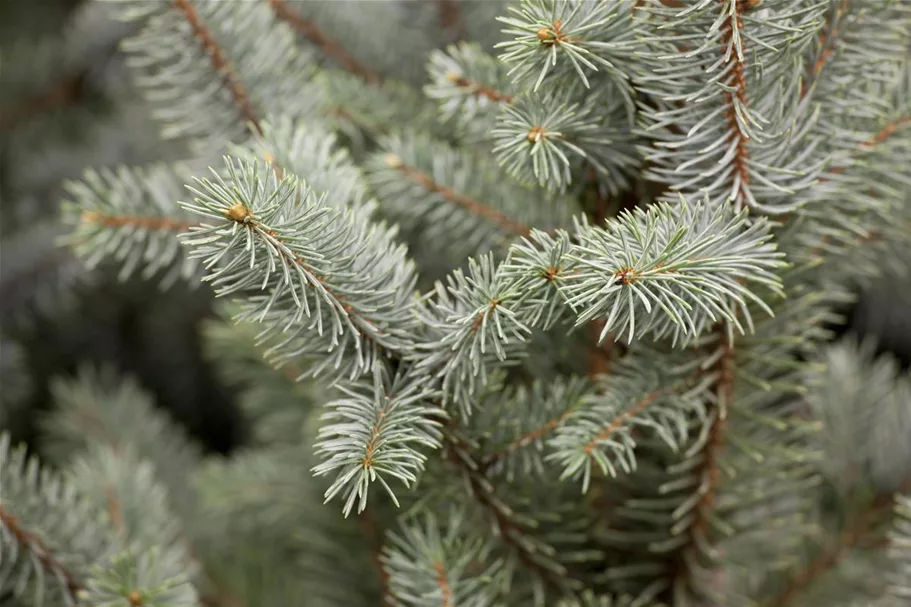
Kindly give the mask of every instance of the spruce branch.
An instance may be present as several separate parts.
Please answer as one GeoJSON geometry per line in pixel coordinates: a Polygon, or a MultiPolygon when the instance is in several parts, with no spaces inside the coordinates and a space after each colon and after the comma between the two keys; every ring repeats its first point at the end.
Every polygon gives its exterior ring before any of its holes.
{"type": "Polygon", "coordinates": [[[623,59],[628,59],[634,36],[631,17],[633,2],[592,3],[576,0],[557,2],[550,0],[529,0],[516,7],[508,7],[514,16],[497,18],[508,27],[502,31],[516,37],[512,40],[499,43],[495,47],[505,49],[499,59],[513,66],[510,72],[517,80],[537,74],[532,90],[537,91],[552,70],[558,73],[574,72],[586,88],[591,87],[587,71],[598,72],[600,67],[615,79],[625,80],[628,76],[622,70],[624,66],[623,59]]]}
{"type": "Polygon", "coordinates": [[[437,183],[429,176],[413,167],[404,164],[398,156],[391,154],[386,156],[385,160],[389,167],[399,172],[404,178],[421,186],[429,192],[441,195],[446,200],[461,207],[469,212],[492,222],[505,231],[521,236],[527,235],[529,231],[528,227],[505,216],[489,206],[463,195],[449,187],[437,183]]]}
{"type": "Polygon", "coordinates": [[[381,206],[395,217],[407,233],[417,233],[420,241],[435,251],[441,247],[455,259],[502,248],[518,236],[526,235],[533,226],[545,230],[568,225],[573,202],[567,199],[554,199],[507,180],[484,156],[465,150],[458,150],[413,132],[381,139],[382,151],[372,156],[367,162],[367,179],[381,206]]]}
{"type": "Polygon", "coordinates": [[[506,172],[521,181],[527,181],[557,191],[563,191],[589,166],[605,179],[603,187],[616,194],[627,185],[627,174],[639,166],[639,156],[633,145],[634,138],[630,128],[631,116],[622,103],[622,89],[615,86],[604,86],[590,93],[582,93],[576,85],[549,91],[525,94],[501,110],[495,129],[490,134],[495,144],[493,151],[506,172]]]}
{"type": "Polygon", "coordinates": [[[13,597],[22,597],[28,592],[39,607],[45,598],[75,603],[84,586],[88,567],[102,559],[116,544],[116,540],[108,531],[104,513],[85,501],[64,478],[41,466],[36,459],[27,455],[24,446],[11,448],[9,433],[4,432],[0,437],[0,486],[4,487],[0,501],[0,553],[3,557],[0,567],[0,579],[16,581],[12,584],[13,597]]]}
{"type": "Polygon", "coordinates": [[[399,373],[393,374],[382,363],[376,362],[371,377],[340,385],[341,398],[328,404],[322,419],[331,422],[320,429],[316,448],[325,460],[312,469],[317,476],[336,474],[324,496],[327,502],[340,494],[344,499],[343,513],[347,516],[357,504],[357,513],[363,512],[366,507],[369,485],[377,480],[397,505],[397,499],[386,478],[395,478],[408,487],[415,483],[427,457],[417,449],[423,447],[435,448],[440,445],[439,418],[445,416],[434,403],[437,396],[429,379],[418,374],[399,373]]]}
{"type": "Polygon", "coordinates": [[[392,605],[414,607],[433,605],[441,607],[483,607],[490,604],[490,586],[502,567],[502,562],[491,557],[491,542],[486,538],[470,536],[466,533],[463,514],[457,511],[451,513],[443,528],[433,515],[428,515],[421,520],[405,521],[399,533],[390,533],[381,560],[389,578],[392,595],[392,605]]]}
{"type": "Polygon", "coordinates": [[[652,145],[645,152],[649,177],[668,184],[674,191],[706,193],[713,205],[732,201],[736,210],[748,207],[765,214],[780,214],[792,211],[802,204],[798,193],[810,190],[823,167],[824,159],[813,155],[824,139],[811,129],[818,117],[809,104],[800,103],[800,55],[811,44],[825,9],[822,3],[806,7],[792,0],[772,0],[759,10],[737,0],[725,0],[719,3],[702,2],[690,7],[667,7],[655,1],[645,8],[649,15],[649,69],[639,77],[643,89],[652,93],[656,103],[639,107],[652,145]]]}
{"type": "Polygon", "coordinates": [[[601,473],[616,477],[622,472],[628,474],[635,470],[637,436],[644,432],[658,439],[675,451],[688,439],[690,418],[703,419],[706,414],[699,397],[705,388],[705,380],[700,378],[681,378],[665,377],[646,369],[642,359],[634,357],[617,363],[611,375],[600,378],[595,390],[586,394],[580,406],[559,425],[548,443],[550,453],[546,459],[557,463],[562,469],[561,478],[581,479],[583,492],[588,491],[596,467],[601,473]]]}
{"type": "Polygon", "coordinates": [[[841,33],[839,30],[842,25],[842,21],[847,13],[850,0],[842,0],[831,17],[832,24],[819,35],[818,48],[816,58],[805,81],[802,85],[801,92],[801,98],[805,97],[813,83],[817,80],[831,57],[835,51],[834,47],[841,33]]]}
{"type": "Polygon", "coordinates": [[[714,372],[716,378],[710,388],[714,395],[704,420],[705,438],[696,457],[701,462],[695,473],[698,480],[698,499],[692,507],[691,518],[686,530],[687,540],[679,551],[673,571],[674,579],[671,585],[675,588],[685,587],[697,597],[706,592],[699,582],[698,569],[715,566],[712,551],[714,544],[715,521],[720,514],[716,511],[723,479],[723,461],[728,421],[728,410],[733,404],[735,381],[735,360],[734,339],[730,326],[720,322],[715,331],[720,351],[714,372]]]}
{"type": "Polygon", "coordinates": [[[177,204],[186,174],[185,170],[165,165],[152,165],[147,167],[131,169],[124,167],[116,169],[87,170],[80,181],[70,181],[64,185],[68,197],[63,206],[63,221],[74,229],[64,240],[91,270],[110,257],[120,264],[120,278],[125,279],[137,270],[141,270],[143,278],[149,278],[161,272],[161,283],[166,286],[179,279],[187,281],[199,275],[198,263],[186,256],[177,239],[177,234],[198,225],[190,214],[182,210],[177,204]]]}
{"type": "Polygon", "coordinates": [[[138,68],[137,83],[153,106],[153,113],[163,124],[163,135],[170,138],[187,138],[205,154],[226,144],[262,134],[262,122],[267,115],[281,113],[296,117],[315,115],[323,101],[309,81],[312,73],[305,54],[297,47],[292,29],[276,20],[266,3],[228,4],[182,0],[150,3],[139,0],[108,0],[117,6],[116,16],[125,21],[143,24],[140,32],[123,43],[133,66],[138,68]],[[272,75],[275,68],[285,70],[286,77],[277,81],[272,75]]]}
{"type": "Polygon", "coordinates": [[[293,28],[321,50],[325,55],[335,60],[342,65],[344,69],[360,77],[369,85],[378,86],[381,82],[380,76],[374,71],[368,68],[361,63],[342,46],[323,31],[311,20],[306,19],[290,7],[286,0],[266,0],[277,16],[290,24],[293,28]]]}
{"type": "Polygon", "coordinates": [[[568,254],[577,269],[561,289],[577,315],[577,324],[586,323],[598,317],[607,317],[600,336],[602,342],[608,332],[627,333],[630,340],[636,335],[650,333],[658,337],[670,336],[676,341],[703,333],[710,321],[727,318],[740,333],[746,331],[735,315],[742,312],[748,328],[752,329],[752,320],[745,306],[749,301],[770,314],[768,306],[745,286],[749,281],[782,295],[779,280],[772,271],[783,266],[768,233],[768,225],[761,221],[747,225],[744,213],[730,217],[726,210],[703,203],[692,205],[682,200],[676,207],[662,202],[646,212],[640,208],[622,214],[603,229],[579,223],[576,230],[580,243],[568,254]],[[664,314],[652,314],[654,306],[664,314]]]}
{"type": "Polygon", "coordinates": [[[132,607],[197,607],[199,599],[185,571],[181,569],[181,561],[157,548],[152,548],[139,554],[129,551],[123,552],[111,558],[110,562],[94,567],[84,589],[79,592],[80,602],[99,607],[117,607],[126,604],[132,607]]]}
{"type": "Polygon", "coordinates": [[[320,351],[331,355],[312,369],[314,374],[331,367],[336,374],[357,375],[371,368],[374,360],[388,352],[401,352],[410,348],[410,300],[414,282],[413,265],[405,256],[403,248],[392,241],[394,232],[381,225],[373,224],[364,216],[370,209],[344,210],[328,205],[294,175],[260,177],[261,164],[226,158],[227,179],[213,173],[215,180],[199,179],[192,190],[197,196],[193,203],[181,203],[189,210],[207,217],[208,221],[185,236],[185,241],[192,249],[191,258],[205,258],[206,280],[212,282],[218,296],[232,295],[245,303],[241,317],[264,323],[265,334],[285,335],[272,349],[277,359],[320,351]],[[302,338],[307,333],[318,336],[317,340],[302,338]]]}
{"type": "Polygon", "coordinates": [[[167,553],[170,559],[178,561],[181,570],[191,574],[196,566],[189,561],[190,547],[182,532],[180,520],[171,504],[185,502],[187,496],[178,494],[159,480],[168,478],[156,467],[154,460],[141,459],[133,446],[118,446],[101,443],[91,445],[82,452],[76,454],[66,468],[67,478],[84,498],[105,509],[121,543],[141,551],[158,548],[167,553]]]}
{"type": "MultiPolygon", "coordinates": [[[[96,371],[84,367],[75,378],[54,380],[50,387],[56,406],[54,413],[45,419],[42,424],[46,438],[45,447],[50,458],[59,463],[72,462],[76,455],[94,445],[107,447],[114,453],[129,457],[128,452],[153,466],[155,480],[166,488],[170,502],[177,513],[186,517],[192,510],[194,502],[189,475],[197,467],[201,454],[183,430],[154,407],[151,398],[131,378],[117,378],[109,368],[96,371]]],[[[136,470],[128,464],[125,476],[136,477],[136,470]]],[[[96,469],[102,466],[94,465],[87,468],[96,469]]]]}
{"type": "Polygon", "coordinates": [[[725,54],[728,75],[727,86],[733,89],[726,92],[727,116],[730,144],[736,147],[732,160],[734,180],[730,197],[734,199],[736,211],[743,208],[750,183],[750,174],[748,162],[749,154],[747,147],[748,134],[741,124],[738,114],[743,114],[747,104],[744,55],[742,33],[744,27],[741,13],[742,5],[738,2],[728,2],[729,12],[721,27],[722,35],[721,39],[722,49],[725,54]]]}
{"type": "Polygon", "coordinates": [[[480,460],[480,470],[492,476],[504,471],[508,481],[520,474],[546,474],[545,453],[545,444],[580,407],[584,406],[592,388],[590,382],[582,378],[563,379],[559,377],[550,382],[536,381],[529,389],[522,386],[498,394],[489,402],[483,402],[472,420],[472,427],[486,434],[485,428],[495,428],[484,441],[486,453],[480,460]],[[509,422],[503,423],[504,418],[509,422]]]}
{"type": "Polygon", "coordinates": [[[571,578],[565,565],[559,561],[557,550],[543,539],[532,535],[533,528],[516,514],[497,492],[495,483],[485,473],[474,447],[460,432],[456,426],[450,424],[443,432],[443,447],[446,460],[452,464],[462,477],[468,488],[472,499],[480,508],[490,522],[493,532],[523,568],[534,575],[537,581],[537,594],[541,594],[541,586],[564,590],[578,587],[578,580],[571,578]]]}
{"type": "MultiPolygon", "coordinates": [[[[835,538],[831,544],[823,548],[817,556],[804,567],[793,573],[784,588],[766,604],[766,607],[786,607],[793,604],[794,600],[822,576],[837,566],[851,550],[867,545],[872,541],[876,541],[880,547],[887,547],[890,541],[881,535],[881,526],[894,512],[897,503],[892,495],[879,495],[872,500],[867,508],[857,514],[835,538]]],[[[911,492],[911,476],[899,493],[911,492]]]]}
{"type": "Polygon", "coordinates": [[[62,580],[71,601],[75,601],[78,594],[82,587],[73,574],[59,561],[38,535],[29,531],[21,525],[20,521],[0,503],[0,522],[3,526],[2,530],[12,536],[12,540],[24,548],[34,552],[38,561],[47,574],[62,580]]]}
{"type": "Polygon", "coordinates": [[[244,86],[230,65],[225,53],[216,41],[189,0],[174,0],[176,7],[184,16],[200,46],[211,62],[213,71],[221,75],[225,86],[239,110],[243,121],[257,134],[262,135],[262,130],[258,114],[253,107],[244,86]]]}
{"type": "Polygon", "coordinates": [[[729,319],[738,330],[746,331],[734,314],[743,314],[748,327],[753,328],[747,302],[770,313],[770,308],[745,285],[752,283],[780,294],[780,280],[772,271],[782,265],[768,234],[768,226],[760,220],[747,227],[745,213],[730,217],[725,209],[682,202],[678,205],[660,204],[647,211],[636,209],[600,229],[578,222],[573,245],[568,234],[559,231],[555,238],[533,231],[532,238],[512,246],[505,263],[497,267],[489,256],[470,262],[468,272],[454,271],[447,286],[440,283],[419,309],[421,322],[428,330],[426,339],[417,346],[418,366],[441,378],[446,399],[467,407],[493,365],[505,365],[521,354],[530,331],[555,321],[567,306],[576,316],[576,325],[607,317],[601,339],[611,330],[634,337],[642,335],[671,336],[677,341],[698,335],[717,319],[729,319]]]}
{"type": "Polygon", "coordinates": [[[427,68],[431,82],[424,87],[425,95],[438,101],[442,121],[455,121],[468,140],[483,140],[489,138],[489,131],[497,115],[503,107],[512,103],[518,92],[516,86],[508,79],[506,66],[495,58],[483,51],[479,45],[463,42],[447,47],[445,52],[438,50],[431,53],[427,68]]]}

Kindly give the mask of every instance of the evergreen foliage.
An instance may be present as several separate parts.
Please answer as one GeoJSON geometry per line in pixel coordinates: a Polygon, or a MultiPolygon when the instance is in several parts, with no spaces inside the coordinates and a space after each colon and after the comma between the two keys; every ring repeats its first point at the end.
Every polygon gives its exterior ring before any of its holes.
{"type": "MultiPolygon", "coordinates": [[[[854,289],[879,277],[907,273],[911,250],[911,6],[901,0],[515,0],[505,1],[91,0],[70,30],[68,64],[52,66],[60,48],[35,57],[48,73],[83,69],[78,63],[118,42],[130,85],[98,80],[118,92],[118,110],[141,111],[155,125],[148,147],[120,162],[101,158],[78,179],[65,167],[65,186],[39,194],[63,204],[59,222],[16,221],[43,234],[63,232],[63,250],[29,242],[25,227],[4,275],[47,264],[59,294],[111,268],[121,281],[151,281],[167,293],[188,284],[220,300],[200,329],[205,355],[235,397],[250,428],[243,447],[227,455],[208,454],[157,406],[135,379],[89,365],[50,384],[54,407],[42,413],[36,441],[39,458],[12,442],[29,388],[18,347],[4,336],[0,378],[0,604],[162,607],[255,605],[560,606],[563,607],[911,606],[911,377],[870,343],[832,342],[829,329],[854,289]]],[[[25,308],[44,287],[18,291],[3,284],[4,306],[25,308]]],[[[39,197],[18,174],[10,191],[39,197]]],[[[10,139],[10,150],[27,140],[27,130],[10,139]]]]}

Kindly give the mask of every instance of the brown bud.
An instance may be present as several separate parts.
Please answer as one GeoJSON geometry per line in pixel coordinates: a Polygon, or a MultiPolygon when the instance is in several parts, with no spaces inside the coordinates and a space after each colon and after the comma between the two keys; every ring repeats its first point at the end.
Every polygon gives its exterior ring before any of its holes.
{"type": "Polygon", "coordinates": [[[227,218],[238,223],[244,223],[248,218],[252,217],[252,212],[240,202],[237,202],[224,212],[224,213],[227,218]]]}
{"type": "Polygon", "coordinates": [[[387,153],[384,158],[386,164],[391,168],[397,169],[402,167],[403,163],[401,159],[396,155],[392,153],[387,153]]]}
{"type": "Polygon", "coordinates": [[[127,596],[129,603],[132,607],[139,607],[144,605],[143,599],[141,594],[137,591],[131,591],[127,596]]]}
{"type": "Polygon", "coordinates": [[[545,132],[541,126],[536,126],[529,130],[527,134],[527,138],[530,143],[536,143],[545,137],[545,132]]]}

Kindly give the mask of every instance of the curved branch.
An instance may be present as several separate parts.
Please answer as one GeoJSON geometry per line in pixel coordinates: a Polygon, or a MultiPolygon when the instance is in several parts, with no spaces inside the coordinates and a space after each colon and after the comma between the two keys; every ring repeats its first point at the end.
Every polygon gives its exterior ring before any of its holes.
{"type": "Polygon", "coordinates": [[[800,98],[803,99],[809,90],[811,83],[816,80],[830,58],[834,51],[833,44],[841,32],[837,27],[839,22],[847,11],[849,0],[842,0],[841,4],[836,11],[834,21],[832,28],[821,33],[819,39],[819,45],[820,53],[813,65],[806,81],[802,84],[800,98]]]}
{"type": "Polygon", "coordinates": [[[245,88],[233,70],[224,52],[207,29],[189,0],[174,0],[176,6],[183,14],[203,50],[208,56],[216,73],[221,74],[224,84],[240,111],[245,121],[256,134],[261,136],[263,133],[258,115],[251,102],[245,88]]]}
{"type": "Polygon", "coordinates": [[[452,591],[442,562],[436,562],[434,565],[434,570],[437,576],[437,583],[440,589],[442,598],[442,607],[452,607],[452,591]]]}
{"type": "Polygon", "coordinates": [[[376,86],[381,85],[381,79],[378,74],[361,63],[336,41],[332,39],[311,21],[304,18],[288,6],[286,0],[267,0],[270,6],[278,17],[286,21],[312,43],[320,48],[327,56],[336,60],[348,71],[361,77],[366,83],[376,86]]]}
{"type": "Polygon", "coordinates": [[[599,442],[608,438],[628,422],[641,413],[662,396],[668,393],[670,389],[662,389],[648,394],[634,406],[613,419],[607,427],[584,446],[584,453],[589,456],[596,449],[599,442]]]}
{"type": "Polygon", "coordinates": [[[511,519],[503,504],[498,504],[499,499],[496,495],[494,486],[484,472],[483,466],[475,460],[472,448],[451,431],[444,433],[443,446],[446,457],[459,471],[467,482],[470,494],[481,508],[489,514],[497,537],[514,551],[519,562],[528,570],[535,573],[542,581],[558,587],[565,585],[568,581],[566,570],[561,566],[557,569],[545,566],[533,557],[538,552],[526,542],[517,540],[513,535],[526,533],[521,524],[511,519]]]}
{"type": "MultiPolygon", "coordinates": [[[[877,525],[894,510],[894,498],[892,493],[885,495],[879,495],[873,500],[867,509],[860,513],[846,530],[837,536],[835,544],[824,550],[804,568],[796,572],[786,587],[768,603],[765,607],[786,607],[818,578],[838,565],[846,554],[854,548],[868,545],[869,540],[877,540],[877,547],[886,547],[889,543],[888,538],[877,538],[875,532],[877,525]]],[[[911,477],[910,476],[896,493],[902,494],[911,490],[911,477]]]]}
{"type": "Polygon", "coordinates": [[[11,534],[14,540],[34,554],[43,569],[54,577],[61,579],[71,600],[75,602],[79,593],[83,588],[82,584],[76,579],[75,575],[64,566],[54,555],[49,548],[38,535],[23,528],[18,519],[4,508],[0,502],[0,522],[11,534]]]}
{"type": "MultiPolygon", "coordinates": [[[[241,224],[265,237],[271,245],[283,258],[303,271],[304,275],[316,282],[336,301],[345,315],[371,328],[378,334],[383,334],[369,319],[355,313],[354,307],[350,304],[345,296],[335,292],[325,277],[314,270],[305,260],[291,252],[290,247],[272,230],[258,221],[249,209],[238,203],[226,211],[226,218],[237,223],[241,224]]],[[[362,331],[358,331],[360,337],[385,353],[385,348],[370,336],[362,331]]]]}
{"type": "Polygon", "coordinates": [[[0,110],[0,132],[10,129],[18,123],[26,121],[33,117],[76,102],[82,96],[85,86],[86,71],[62,80],[54,84],[45,90],[35,94],[10,107],[0,110]]]}
{"type": "Polygon", "coordinates": [[[504,447],[485,456],[479,464],[479,468],[482,472],[487,470],[504,457],[526,447],[545,436],[559,427],[566,418],[576,410],[575,402],[571,407],[564,411],[558,416],[537,427],[527,432],[520,437],[510,442],[504,447]]]}
{"type": "Polygon", "coordinates": [[[194,222],[174,220],[164,217],[150,217],[126,215],[111,215],[92,210],[82,212],[81,220],[86,223],[96,223],[109,228],[130,227],[159,231],[182,232],[200,224],[194,222]]]}
{"type": "Polygon", "coordinates": [[[479,82],[473,81],[458,75],[453,72],[449,72],[445,77],[455,85],[464,89],[468,89],[471,94],[477,97],[484,97],[495,103],[500,103],[511,104],[515,98],[511,96],[479,82]]]}
{"type": "Polygon", "coordinates": [[[397,170],[406,178],[432,192],[438,193],[448,200],[470,212],[494,223],[506,231],[521,236],[529,236],[531,228],[504,215],[495,209],[479,201],[473,199],[447,186],[437,183],[428,175],[413,167],[406,165],[396,154],[389,154],[386,158],[387,165],[397,170]]]}
{"type": "Polygon", "coordinates": [[[726,103],[729,107],[726,113],[730,133],[730,142],[736,142],[736,152],[732,160],[734,167],[733,179],[739,179],[740,183],[736,195],[738,208],[743,205],[745,196],[744,189],[750,182],[750,176],[748,163],[749,153],[747,146],[748,135],[743,131],[738,120],[738,115],[736,109],[736,102],[745,107],[747,102],[746,95],[745,66],[744,58],[734,41],[735,27],[738,33],[743,30],[743,22],[741,16],[741,11],[751,6],[739,0],[733,3],[733,14],[726,19],[721,29],[722,51],[730,55],[726,63],[730,65],[730,73],[726,84],[734,90],[724,92],[726,103]]]}

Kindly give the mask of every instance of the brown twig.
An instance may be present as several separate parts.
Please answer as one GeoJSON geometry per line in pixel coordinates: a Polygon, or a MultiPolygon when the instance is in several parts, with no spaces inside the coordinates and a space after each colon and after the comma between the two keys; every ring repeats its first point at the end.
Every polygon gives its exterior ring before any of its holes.
{"type": "Polygon", "coordinates": [[[484,84],[470,80],[453,72],[446,74],[447,79],[458,87],[468,90],[477,97],[484,97],[495,103],[500,103],[511,104],[514,99],[511,95],[504,93],[484,84]]]}
{"type": "Polygon", "coordinates": [[[575,411],[575,403],[559,415],[543,424],[523,434],[523,435],[509,443],[504,447],[485,456],[479,464],[479,468],[482,472],[488,470],[505,457],[519,450],[524,448],[545,436],[560,426],[565,419],[575,411]]]}
{"type": "Polygon", "coordinates": [[[445,434],[443,444],[446,457],[460,472],[468,484],[470,493],[478,504],[490,517],[496,534],[499,539],[514,550],[518,561],[528,570],[535,573],[541,580],[556,585],[561,585],[565,578],[565,570],[555,571],[536,561],[532,556],[537,553],[524,542],[518,541],[512,535],[524,532],[519,523],[511,519],[496,503],[497,499],[493,485],[489,480],[480,464],[475,461],[472,448],[450,431],[445,434]]]}
{"type": "Polygon", "coordinates": [[[438,19],[442,28],[452,33],[456,39],[464,37],[464,33],[462,25],[461,13],[459,4],[461,0],[436,0],[436,4],[438,19]]]}
{"type": "Polygon", "coordinates": [[[745,198],[744,189],[750,182],[750,175],[748,163],[749,153],[747,146],[748,136],[742,131],[735,108],[735,102],[745,107],[747,102],[746,93],[745,66],[743,59],[739,56],[736,46],[733,41],[735,26],[738,32],[743,30],[743,23],[741,15],[742,6],[738,3],[734,15],[727,18],[721,30],[722,51],[726,53],[730,48],[730,59],[731,67],[727,85],[735,89],[724,93],[729,108],[726,114],[729,128],[731,141],[736,141],[736,152],[732,160],[735,175],[739,177],[740,183],[737,195],[738,204],[743,204],[745,198]]]}
{"type": "Polygon", "coordinates": [[[262,128],[257,113],[253,107],[245,88],[234,71],[224,52],[204,24],[193,6],[189,0],[174,0],[176,6],[183,14],[203,50],[208,56],[214,70],[222,76],[223,83],[238,107],[244,120],[256,134],[262,135],[262,128]]]}
{"type": "Polygon", "coordinates": [[[103,488],[105,495],[107,509],[112,523],[117,533],[122,537],[126,537],[126,529],[125,520],[122,507],[115,491],[109,484],[105,484],[103,488]]]}
{"type": "Polygon", "coordinates": [[[830,30],[823,31],[820,35],[819,40],[820,53],[813,65],[807,80],[802,84],[800,98],[803,99],[809,90],[810,83],[818,77],[834,51],[833,42],[837,38],[840,33],[836,26],[847,10],[848,6],[848,0],[842,0],[841,4],[836,11],[835,18],[835,22],[830,30]]]}
{"type": "Polygon", "coordinates": [[[85,88],[86,73],[83,72],[59,81],[48,88],[27,98],[7,109],[0,110],[0,132],[7,130],[19,123],[24,122],[36,116],[70,104],[76,102],[81,96],[85,88]]]}
{"type": "MultiPolygon", "coordinates": [[[[819,553],[807,566],[796,572],[784,589],[769,602],[766,607],[784,607],[788,605],[822,575],[837,566],[848,552],[853,548],[868,547],[883,548],[889,545],[888,538],[879,536],[875,532],[876,528],[894,508],[893,493],[877,496],[864,511],[860,513],[844,532],[838,535],[835,543],[819,553]]],[[[897,493],[904,493],[911,490],[911,476],[903,484],[897,493]]]]}
{"type": "MultiPolygon", "coordinates": [[[[286,243],[273,231],[269,229],[258,221],[249,209],[245,207],[243,217],[231,216],[239,206],[244,206],[239,203],[226,211],[226,217],[256,231],[270,240],[273,247],[285,260],[305,271],[305,274],[321,285],[322,289],[336,300],[345,314],[350,318],[357,320],[370,328],[377,334],[384,333],[375,324],[361,315],[355,313],[354,307],[350,304],[345,296],[336,292],[322,275],[315,271],[306,260],[292,253],[286,243]]],[[[361,337],[366,341],[372,343],[381,350],[386,350],[383,346],[377,343],[373,337],[358,330],[361,337]]],[[[278,170],[277,165],[272,165],[278,170]]]]}
{"type": "Polygon", "coordinates": [[[430,191],[440,194],[447,200],[478,216],[482,217],[494,223],[506,231],[521,236],[527,236],[530,232],[529,227],[508,217],[491,207],[479,201],[473,199],[447,186],[437,183],[428,175],[413,167],[406,165],[397,155],[389,154],[386,158],[387,165],[400,172],[404,177],[430,191]]]}
{"type": "Polygon", "coordinates": [[[659,398],[669,392],[668,388],[652,392],[643,398],[634,406],[616,417],[596,436],[585,445],[584,449],[584,453],[590,456],[597,446],[599,442],[608,438],[618,430],[624,426],[636,416],[644,411],[659,398]]]}
{"type": "Polygon", "coordinates": [[[288,22],[291,26],[319,48],[329,57],[336,60],[348,71],[361,77],[366,83],[376,86],[381,84],[381,78],[377,73],[365,66],[336,41],[329,37],[313,22],[304,18],[290,7],[286,0],[266,0],[278,17],[288,22]]]}
{"type": "Polygon", "coordinates": [[[16,542],[34,554],[42,568],[53,577],[61,579],[71,600],[75,602],[79,593],[83,587],[72,572],[67,569],[65,565],[58,560],[38,535],[23,528],[18,519],[0,503],[0,521],[16,542]]]}
{"type": "Polygon", "coordinates": [[[434,568],[437,578],[437,583],[440,589],[442,602],[442,607],[452,607],[452,592],[445,569],[443,563],[438,561],[434,564],[434,568]]]}
{"type": "MultiPolygon", "coordinates": [[[[689,540],[685,545],[686,549],[706,542],[697,538],[707,535],[721,479],[720,456],[725,444],[726,412],[733,396],[734,380],[734,345],[728,335],[726,323],[719,323],[716,327],[716,334],[723,350],[716,365],[718,376],[714,388],[717,399],[714,414],[702,455],[703,461],[699,472],[703,479],[702,493],[694,509],[694,518],[688,529],[689,540]]],[[[725,93],[728,108],[727,119],[732,141],[736,141],[736,152],[732,160],[735,175],[741,180],[737,195],[738,204],[743,204],[745,196],[744,191],[750,180],[748,161],[747,137],[739,124],[735,104],[746,106],[747,100],[746,94],[745,65],[734,43],[735,27],[738,32],[743,30],[742,13],[754,8],[757,3],[741,0],[735,3],[733,14],[727,17],[721,29],[722,53],[731,53],[728,61],[731,65],[730,74],[727,84],[734,89],[725,93]]],[[[674,576],[689,579],[691,571],[682,552],[680,552],[674,570],[674,576]]]]}
{"type": "Polygon", "coordinates": [[[125,215],[111,215],[92,210],[81,213],[81,221],[88,223],[94,223],[111,228],[131,227],[141,229],[174,232],[183,232],[200,224],[194,222],[175,220],[164,217],[149,217],[125,215]]]}
{"type": "MultiPolygon", "coordinates": [[[[702,493],[694,509],[692,521],[687,530],[689,538],[683,550],[707,543],[706,537],[710,531],[710,519],[714,510],[721,479],[720,455],[725,445],[726,413],[733,397],[735,352],[724,323],[720,323],[715,329],[723,349],[714,369],[718,375],[714,388],[717,399],[714,415],[702,453],[703,460],[697,473],[702,477],[702,493]]],[[[683,552],[680,551],[672,571],[675,578],[688,580],[690,575],[690,567],[683,552]]]]}

